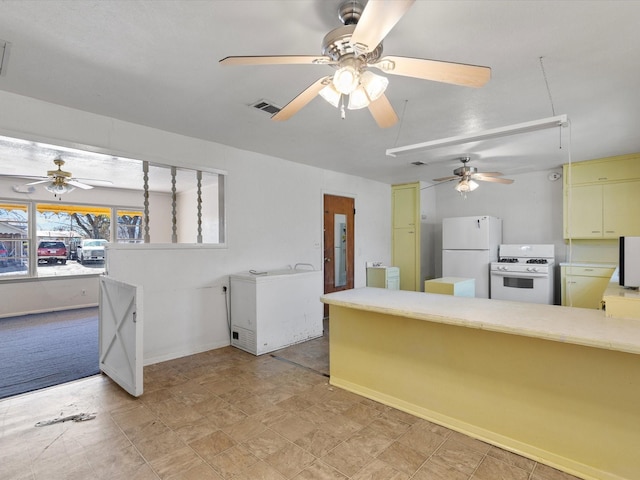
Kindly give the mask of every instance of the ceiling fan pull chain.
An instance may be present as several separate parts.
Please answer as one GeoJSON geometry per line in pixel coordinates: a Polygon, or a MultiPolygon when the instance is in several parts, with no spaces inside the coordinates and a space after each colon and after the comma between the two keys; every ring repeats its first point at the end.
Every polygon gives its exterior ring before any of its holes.
{"type": "Polygon", "coordinates": [[[346,117],[346,113],[344,105],[344,95],[341,95],[341,106],[340,104],[341,118],[344,120],[346,117]]]}

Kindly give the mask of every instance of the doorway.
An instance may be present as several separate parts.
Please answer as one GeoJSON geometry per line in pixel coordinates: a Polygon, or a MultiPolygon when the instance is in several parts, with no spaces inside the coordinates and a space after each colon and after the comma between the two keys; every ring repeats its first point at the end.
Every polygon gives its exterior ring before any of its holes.
{"type": "MultiPolygon", "coordinates": [[[[324,294],[338,291],[352,289],[354,285],[354,234],[355,200],[351,198],[325,194],[323,206],[324,248],[324,294]]],[[[324,305],[324,318],[328,317],[328,305],[324,305]]]]}

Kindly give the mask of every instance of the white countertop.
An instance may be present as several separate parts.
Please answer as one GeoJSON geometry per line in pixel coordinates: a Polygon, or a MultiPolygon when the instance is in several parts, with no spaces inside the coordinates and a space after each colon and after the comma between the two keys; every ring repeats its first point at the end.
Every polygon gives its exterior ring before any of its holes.
{"type": "Polygon", "coordinates": [[[625,288],[620,286],[617,280],[609,283],[609,285],[602,296],[613,296],[636,300],[640,300],[640,291],[637,289],[625,288]]]}
{"type": "Polygon", "coordinates": [[[322,302],[332,305],[465,327],[538,338],[630,353],[640,354],[640,321],[636,319],[606,317],[603,311],[589,309],[476,298],[458,297],[446,295],[366,287],[327,294],[321,297],[322,302]]]}

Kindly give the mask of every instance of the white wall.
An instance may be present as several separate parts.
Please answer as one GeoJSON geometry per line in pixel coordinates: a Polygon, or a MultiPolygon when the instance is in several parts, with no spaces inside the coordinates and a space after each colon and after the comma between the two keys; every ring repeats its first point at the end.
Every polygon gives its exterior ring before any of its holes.
{"type": "MultiPolygon", "coordinates": [[[[355,223],[355,287],[365,286],[365,261],[373,259],[388,263],[390,259],[391,206],[389,185],[312,167],[96,115],[0,91],[0,134],[90,150],[169,165],[226,171],[227,246],[223,248],[180,247],[154,244],[135,250],[114,246],[108,253],[108,274],[123,281],[136,284],[143,283],[146,331],[145,364],[229,344],[226,327],[226,316],[221,286],[228,274],[249,269],[273,269],[301,262],[313,264],[316,269],[322,268],[322,194],[327,193],[354,197],[357,212],[355,223]]],[[[27,302],[36,293],[26,288],[13,292],[27,302]]],[[[0,302],[9,301],[0,294],[0,302]]]]}
{"type": "Polygon", "coordinates": [[[435,227],[430,238],[432,255],[436,265],[436,278],[442,275],[442,219],[448,217],[483,215],[497,216],[503,220],[503,234],[502,243],[509,244],[531,243],[536,244],[553,244],[555,248],[556,265],[554,275],[555,303],[559,303],[560,293],[559,268],[558,263],[566,260],[569,255],[563,237],[563,203],[562,180],[550,181],[547,175],[552,171],[561,173],[561,169],[509,176],[516,181],[511,185],[480,183],[479,189],[467,194],[466,199],[454,190],[454,182],[439,185],[430,189],[435,191],[436,213],[435,227]]]}
{"type": "MultiPolygon", "coordinates": [[[[96,205],[129,207],[142,209],[143,201],[142,191],[124,190],[118,190],[107,188],[95,187],[90,190],[76,189],[69,193],[65,194],[62,200],[65,203],[72,203],[82,205],[96,205]]],[[[0,199],[14,199],[18,201],[37,201],[52,204],[60,203],[61,201],[43,188],[36,188],[33,193],[28,194],[20,193],[15,193],[12,189],[13,185],[26,183],[30,180],[22,180],[10,177],[0,177],[0,199]]],[[[6,163],[11,159],[1,159],[6,163]]]]}
{"type": "MultiPolygon", "coordinates": [[[[192,189],[181,192],[177,196],[177,220],[178,242],[183,243],[197,243],[198,233],[197,213],[198,195],[197,189],[192,189]]],[[[218,184],[213,185],[202,185],[201,190],[201,234],[203,243],[218,243],[219,239],[219,226],[218,211],[219,207],[218,196],[218,184]]]]}
{"type": "Polygon", "coordinates": [[[327,192],[355,197],[356,213],[355,238],[355,287],[365,286],[365,262],[373,257],[390,261],[390,186],[285,161],[276,158],[235,150],[236,158],[228,172],[226,201],[228,242],[226,247],[167,245],[123,246],[113,245],[108,248],[108,274],[116,279],[136,285],[144,285],[144,357],[147,364],[214,348],[229,344],[225,299],[221,287],[228,284],[228,275],[252,269],[261,270],[277,269],[298,263],[311,263],[316,270],[322,268],[322,195],[327,192]]]}
{"type": "MultiPolygon", "coordinates": [[[[85,275],[80,277],[72,277],[54,278],[50,277],[22,279],[14,282],[2,281],[0,289],[0,318],[23,314],[28,314],[94,306],[98,304],[98,284],[96,276],[85,275]]],[[[116,206],[128,208],[143,208],[143,192],[128,190],[119,190],[97,187],[91,190],[77,189],[65,195],[64,202],[82,205],[116,206]]],[[[171,226],[170,222],[171,200],[169,194],[150,193],[150,208],[159,213],[155,217],[151,231],[153,238],[159,241],[170,241],[171,226]],[[164,216],[161,212],[167,212],[164,216]]],[[[41,188],[36,189],[32,194],[19,194],[12,191],[12,186],[17,183],[15,178],[0,177],[0,201],[36,201],[46,203],[54,203],[59,201],[52,194],[41,188]]]]}
{"type": "Polygon", "coordinates": [[[556,262],[565,261],[565,247],[563,239],[562,180],[550,181],[548,177],[548,171],[509,176],[516,181],[509,185],[480,182],[480,186],[474,192],[468,193],[466,199],[454,190],[454,183],[445,183],[433,188],[436,192],[437,222],[438,228],[435,233],[433,254],[438,260],[438,272],[441,273],[441,263],[442,233],[441,226],[442,218],[462,216],[489,215],[503,219],[503,234],[502,243],[511,244],[527,243],[540,244],[555,244],[556,262]]]}
{"type": "Polygon", "coordinates": [[[437,204],[435,187],[431,187],[423,182],[421,185],[420,195],[421,215],[421,273],[422,283],[419,290],[424,291],[424,280],[428,279],[437,278],[436,272],[436,268],[439,264],[436,260],[433,249],[435,240],[436,232],[441,231],[439,224],[441,220],[438,216],[436,205],[437,204]]]}

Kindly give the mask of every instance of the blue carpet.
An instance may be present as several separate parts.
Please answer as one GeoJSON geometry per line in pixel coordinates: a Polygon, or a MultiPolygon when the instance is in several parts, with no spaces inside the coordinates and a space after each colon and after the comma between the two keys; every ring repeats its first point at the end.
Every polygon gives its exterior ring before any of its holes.
{"type": "Polygon", "coordinates": [[[86,308],[77,310],[20,316],[0,319],[0,398],[11,396],[75,380],[99,373],[98,324],[98,308],[86,308]]]}

